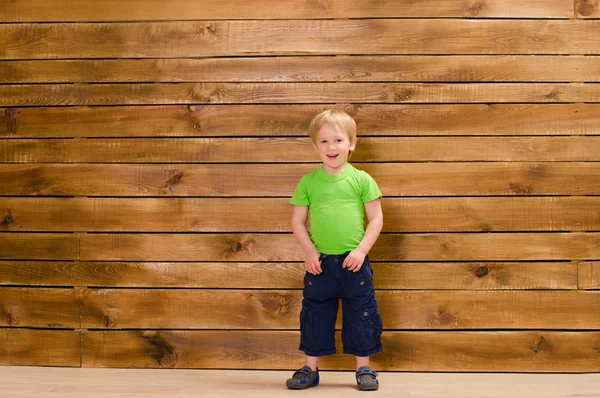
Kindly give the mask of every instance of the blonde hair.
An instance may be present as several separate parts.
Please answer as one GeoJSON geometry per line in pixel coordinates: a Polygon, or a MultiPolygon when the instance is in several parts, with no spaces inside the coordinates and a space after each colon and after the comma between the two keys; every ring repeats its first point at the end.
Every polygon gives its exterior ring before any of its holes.
{"type": "Polygon", "coordinates": [[[356,136],[356,124],[353,118],[348,113],[343,110],[337,109],[328,109],[315,116],[310,123],[309,128],[309,134],[312,141],[314,144],[316,141],[316,137],[318,133],[323,126],[328,124],[337,126],[342,131],[347,134],[347,135],[351,142],[356,136]]]}

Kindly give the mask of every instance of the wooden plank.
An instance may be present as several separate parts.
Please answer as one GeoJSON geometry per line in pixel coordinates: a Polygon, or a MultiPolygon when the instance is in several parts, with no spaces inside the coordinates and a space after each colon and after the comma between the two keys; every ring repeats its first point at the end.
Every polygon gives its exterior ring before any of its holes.
{"type": "Polygon", "coordinates": [[[600,82],[600,73],[596,66],[600,59],[596,56],[469,56],[416,56],[412,56],[286,57],[252,58],[155,59],[49,60],[31,60],[5,61],[0,64],[0,83],[55,83],[74,82],[78,83],[153,82],[314,82],[485,82],[600,82]]]}
{"type": "MultiPolygon", "coordinates": [[[[290,219],[292,207],[288,198],[187,198],[0,198],[0,208],[5,209],[0,227],[2,231],[110,232],[292,232],[290,219]]],[[[531,197],[445,198],[387,198],[383,200],[383,212],[386,217],[382,232],[452,232],[467,231],[478,232],[501,231],[589,231],[600,230],[600,197],[531,197]]]]}
{"type": "MultiPolygon", "coordinates": [[[[178,136],[195,137],[244,136],[296,136],[306,134],[311,118],[332,105],[192,105],[187,106],[163,106],[10,108],[0,109],[0,137],[7,138],[131,137],[174,137],[178,136]]],[[[493,135],[521,136],[528,135],[597,135],[600,128],[600,104],[421,104],[364,104],[340,106],[354,117],[357,123],[359,136],[400,135],[404,136],[493,135]]]]}
{"type": "Polygon", "coordinates": [[[470,290],[537,289],[575,289],[577,284],[577,267],[576,263],[552,262],[486,262],[464,263],[388,263],[370,262],[375,275],[374,282],[377,289],[466,289],[470,290]]]}
{"type": "Polygon", "coordinates": [[[595,0],[575,0],[575,7],[576,17],[581,18],[598,18],[600,14],[598,8],[598,2],[595,0]]]}
{"type": "MultiPolygon", "coordinates": [[[[558,260],[591,260],[600,259],[600,233],[499,233],[382,234],[371,251],[371,259],[379,261],[507,261],[558,260]]],[[[303,253],[292,234],[86,234],[81,236],[80,259],[88,261],[270,261],[304,261],[303,253]]]]}
{"type": "Polygon", "coordinates": [[[66,23],[0,24],[0,37],[6,38],[0,45],[0,59],[7,60],[81,58],[154,58],[262,55],[361,54],[367,55],[378,54],[497,54],[501,55],[534,54],[598,54],[600,47],[600,22],[593,20],[519,20],[415,19],[337,19],[331,20],[178,21],[164,22],[66,23]]]}
{"type": "Polygon", "coordinates": [[[550,103],[581,102],[600,103],[600,88],[595,84],[571,83],[409,83],[341,83],[190,83],[102,84],[0,85],[0,106],[7,107],[34,106],[122,105],[193,104],[233,104],[322,103],[505,103],[519,102],[550,103]]]}
{"type": "Polygon", "coordinates": [[[9,327],[66,328],[80,328],[80,292],[73,289],[43,288],[31,288],[25,287],[21,288],[3,287],[0,290],[0,327],[9,327]]]}
{"type": "Polygon", "coordinates": [[[578,289],[600,289],[600,262],[581,262],[578,266],[578,289]]]}
{"type": "Polygon", "coordinates": [[[42,366],[65,367],[80,367],[81,337],[81,333],[75,331],[53,330],[37,330],[14,328],[0,328],[0,365],[5,366],[42,366]]]}
{"type": "MultiPolygon", "coordinates": [[[[302,290],[257,290],[121,289],[87,289],[83,291],[82,328],[139,329],[259,329],[269,330],[297,328],[303,297],[302,290]]],[[[384,329],[401,330],[477,329],[547,329],[580,330],[600,328],[600,318],[595,316],[600,292],[586,291],[503,291],[415,290],[409,291],[381,290],[376,293],[384,329]]],[[[341,328],[342,324],[338,316],[337,328],[341,328]]]]}
{"type": "MultiPolygon", "coordinates": [[[[198,262],[184,263],[162,262],[66,262],[28,261],[0,261],[0,285],[90,286],[101,287],[172,287],[234,289],[243,288],[302,289],[305,271],[301,262],[261,263],[240,263],[198,262]]],[[[578,289],[578,265],[573,262],[525,262],[405,263],[390,263],[370,262],[375,276],[375,286],[379,289],[467,289],[472,290],[535,289],[578,289]]],[[[582,273],[580,265],[579,274],[581,288],[582,273]]]]}
{"type": "Polygon", "coordinates": [[[45,260],[73,260],[77,258],[79,247],[78,237],[74,234],[36,233],[24,233],[10,232],[8,233],[0,233],[0,259],[45,260]]]}
{"type": "MultiPolygon", "coordinates": [[[[566,372],[596,372],[600,367],[600,359],[596,352],[600,332],[565,332],[543,331],[489,332],[390,332],[382,334],[385,351],[370,358],[375,369],[383,371],[473,371],[566,372]]],[[[125,332],[99,331],[83,333],[83,367],[182,368],[281,369],[295,369],[303,363],[303,353],[297,350],[299,339],[299,332],[271,331],[129,331],[125,332]]],[[[320,370],[354,370],[354,359],[349,354],[324,357],[320,364],[320,370]]],[[[341,339],[338,332],[337,339],[337,350],[341,353],[341,339]]]]}
{"type": "Polygon", "coordinates": [[[468,2],[456,0],[439,0],[435,4],[425,3],[417,3],[407,0],[387,0],[374,2],[366,0],[324,0],[319,3],[304,1],[300,4],[291,0],[278,1],[276,5],[266,0],[237,0],[225,2],[207,1],[196,3],[183,0],[171,0],[168,5],[159,0],[129,0],[125,2],[114,0],[106,0],[101,3],[90,3],[84,0],[48,0],[42,3],[34,0],[16,0],[0,4],[0,22],[95,21],[152,20],[225,19],[261,19],[356,18],[381,17],[461,17],[484,18],[491,17],[514,18],[573,18],[572,0],[555,0],[551,2],[543,0],[488,0],[484,2],[468,2]]]}
{"type": "MultiPolygon", "coordinates": [[[[215,197],[258,196],[290,196],[302,175],[316,169],[317,164],[286,164],[278,167],[268,164],[79,164],[3,164],[0,168],[0,191],[3,195],[22,196],[191,196],[215,197]]],[[[384,196],[419,196],[554,195],[600,195],[600,165],[596,162],[508,163],[485,162],[476,164],[470,163],[378,163],[354,164],[357,168],[367,171],[377,181],[384,196]]]]}
{"type": "MultiPolygon", "coordinates": [[[[66,139],[22,139],[0,140],[0,163],[160,163],[234,163],[242,160],[249,163],[290,163],[317,162],[318,158],[309,138],[286,137],[282,138],[125,138],[80,140],[66,139]]],[[[551,161],[596,161],[600,148],[600,136],[544,137],[445,137],[442,141],[437,137],[370,137],[360,138],[351,160],[355,162],[426,162],[430,161],[447,162],[463,161],[467,162],[484,161],[512,162],[551,161]]]]}

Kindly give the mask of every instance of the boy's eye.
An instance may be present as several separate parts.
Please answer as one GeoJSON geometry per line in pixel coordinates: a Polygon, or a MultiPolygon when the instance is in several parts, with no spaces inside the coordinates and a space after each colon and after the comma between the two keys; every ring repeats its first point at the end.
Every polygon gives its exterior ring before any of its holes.
{"type": "Polygon", "coordinates": [[[342,140],[340,139],[336,139],[336,142],[342,142],[342,140]]]}
{"type": "Polygon", "coordinates": [[[325,143],[328,141],[325,140],[321,140],[321,143],[325,143]]]}

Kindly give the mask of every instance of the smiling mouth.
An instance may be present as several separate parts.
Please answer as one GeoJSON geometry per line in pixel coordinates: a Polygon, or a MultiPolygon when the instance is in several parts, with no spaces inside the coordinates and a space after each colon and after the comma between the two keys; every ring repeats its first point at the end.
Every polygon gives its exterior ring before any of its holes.
{"type": "Polygon", "coordinates": [[[328,155],[326,156],[330,159],[334,159],[339,155],[337,154],[333,155],[328,155]]]}

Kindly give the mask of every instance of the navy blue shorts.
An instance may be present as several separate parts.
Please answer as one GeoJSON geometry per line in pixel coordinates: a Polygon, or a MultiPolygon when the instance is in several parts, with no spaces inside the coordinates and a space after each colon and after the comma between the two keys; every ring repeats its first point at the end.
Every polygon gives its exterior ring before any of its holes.
{"type": "Polygon", "coordinates": [[[301,342],[299,349],[309,356],[322,356],[336,353],[335,340],[335,329],[339,300],[342,299],[342,312],[343,316],[342,331],[343,352],[357,356],[369,356],[383,350],[381,335],[383,328],[373,285],[373,272],[367,256],[359,272],[354,272],[342,267],[343,262],[348,253],[340,255],[320,255],[322,273],[318,275],[305,274],[302,308],[300,315],[301,342]]]}

